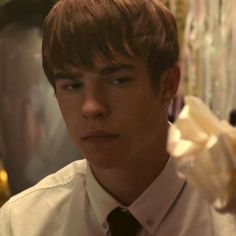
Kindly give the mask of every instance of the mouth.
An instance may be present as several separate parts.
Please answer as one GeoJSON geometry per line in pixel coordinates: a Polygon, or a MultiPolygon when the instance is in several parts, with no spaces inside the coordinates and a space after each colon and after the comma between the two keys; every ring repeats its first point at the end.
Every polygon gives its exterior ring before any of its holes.
{"type": "Polygon", "coordinates": [[[84,142],[90,142],[94,143],[99,142],[107,142],[112,141],[118,138],[119,136],[118,134],[102,131],[97,131],[93,132],[90,132],[81,137],[81,140],[84,142]]]}

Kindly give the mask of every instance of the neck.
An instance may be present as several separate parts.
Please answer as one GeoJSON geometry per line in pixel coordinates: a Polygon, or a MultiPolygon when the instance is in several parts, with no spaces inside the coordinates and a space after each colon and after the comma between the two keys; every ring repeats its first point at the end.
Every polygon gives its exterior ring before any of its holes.
{"type": "Polygon", "coordinates": [[[97,168],[91,165],[92,170],[99,183],[115,198],[123,205],[128,206],[134,202],[151,184],[157,177],[160,174],[168,160],[168,154],[164,149],[161,154],[158,147],[158,152],[151,150],[140,155],[135,158],[135,162],[130,163],[126,163],[122,166],[106,169],[97,168]]]}

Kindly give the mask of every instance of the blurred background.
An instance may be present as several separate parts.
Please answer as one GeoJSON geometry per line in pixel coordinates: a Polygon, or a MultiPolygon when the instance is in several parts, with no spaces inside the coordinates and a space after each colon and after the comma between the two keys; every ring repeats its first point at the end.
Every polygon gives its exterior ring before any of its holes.
{"type": "Polygon", "coordinates": [[[72,161],[78,159],[82,159],[78,150],[69,138],[55,98],[54,93],[47,80],[42,69],[41,54],[41,33],[42,23],[45,16],[54,3],[53,1],[45,0],[0,0],[0,206],[11,196],[33,185],[46,176],[56,171],[72,161]]]}
{"type": "MultiPolygon", "coordinates": [[[[69,138],[60,114],[52,89],[48,83],[43,72],[41,62],[41,30],[44,19],[51,7],[55,4],[56,0],[0,0],[0,206],[11,196],[33,185],[47,175],[59,169],[74,160],[83,158],[69,138]]],[[[169,119],[173,122],[183,106],[183,95],[190,94],[200,97],[218,117],[230,121],[232,125],[236,125],[236,81],[235,77],[236,71],[236,19],[236,0],[204,0],[200,1],[192,0],[162,0],[169,7],[176,17],[178,25],[181,48],[180,64],[182,72],[182,78],[178,93],[169,109],[169,119]]]]}

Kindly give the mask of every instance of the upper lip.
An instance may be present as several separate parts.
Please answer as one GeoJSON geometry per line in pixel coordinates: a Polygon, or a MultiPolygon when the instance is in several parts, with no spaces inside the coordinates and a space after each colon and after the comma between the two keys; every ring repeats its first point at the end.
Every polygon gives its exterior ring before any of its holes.
{"type": "Polygon", "coordinates": [[[118,136],[118,134],[107,131],[99,130],[97,131],[92,131],[88,132],[80,138],[82,139],[86,139],[96,137],[113,137],[118,136]]]}

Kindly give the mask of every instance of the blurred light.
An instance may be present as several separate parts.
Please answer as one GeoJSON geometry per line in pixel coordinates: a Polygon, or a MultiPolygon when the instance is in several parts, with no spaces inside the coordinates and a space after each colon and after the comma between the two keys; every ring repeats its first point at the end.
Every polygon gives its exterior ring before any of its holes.
{"type": "Polygon", "coordinates": [[[0,7],[11,1],[12,0],[0,0],[0,7]]]}
{"type": "Polygon", "coordinates": [[[8,181],[8,176],[5,170],[3,169],[1,169],[0,172],[0,183],[3,183],[1,184],[6,185],[8,181]]]}

